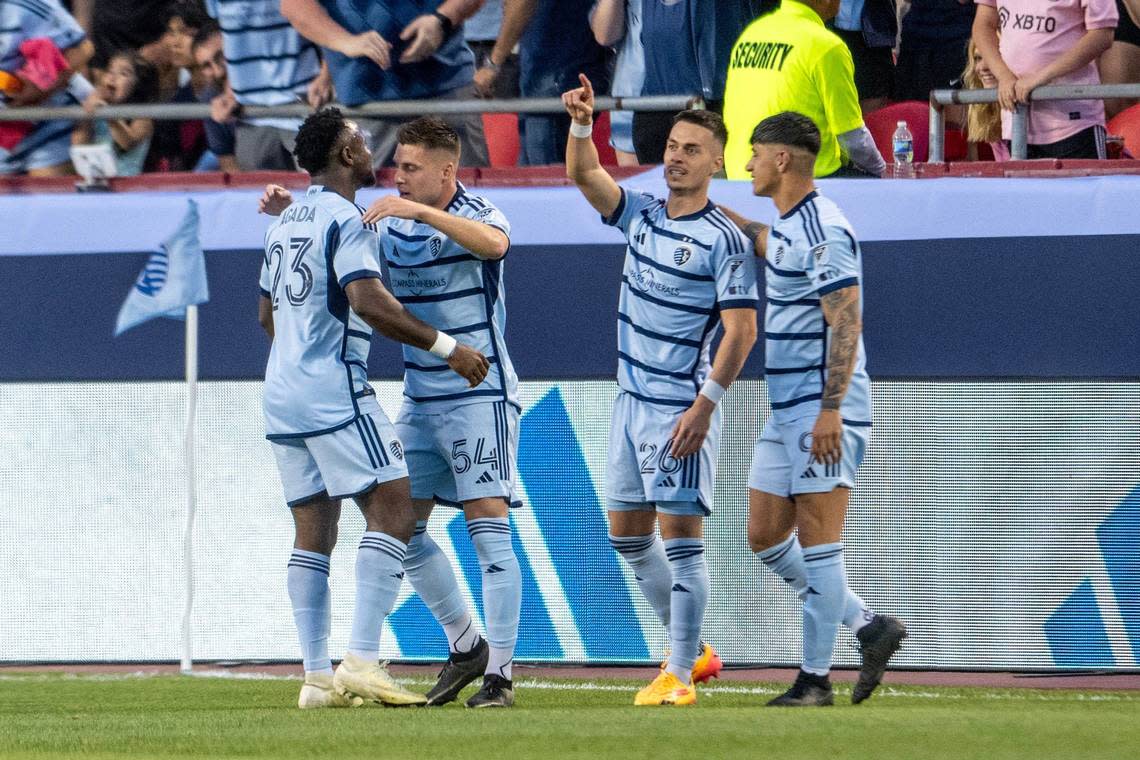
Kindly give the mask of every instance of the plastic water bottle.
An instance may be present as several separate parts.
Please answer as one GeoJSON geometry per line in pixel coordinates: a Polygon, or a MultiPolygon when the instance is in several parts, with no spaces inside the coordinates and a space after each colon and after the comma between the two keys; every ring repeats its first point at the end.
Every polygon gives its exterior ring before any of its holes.
{"type": "Polygon", "coordinates": [[[903,178],[907,179],[916,177],[913,163],[914,155],[914,142],[913,137],[905,120],[901,120],[897,122],[897,127],[892,139],[894,164],[893,175],[895,179],[903,178]]]}

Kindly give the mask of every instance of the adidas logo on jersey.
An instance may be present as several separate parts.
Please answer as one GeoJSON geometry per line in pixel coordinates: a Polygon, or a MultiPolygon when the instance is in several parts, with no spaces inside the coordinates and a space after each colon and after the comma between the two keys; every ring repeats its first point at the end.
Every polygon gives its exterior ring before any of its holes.
{"type": "Polygon", "coordinates": [[[668,487],[666,488],[676,487],[676,483],[674,479],[670,476],[666,476],[663,480],[658,483],[659,487],[668,487]]]}
{"type": "Polygon", "coordinates": [[[486,484],[494,482],[495,478],[494,478],[489,471],[484,471],[480,477],[475,481],[480,484],[486,484]]]}
{"type": "Polygon", "coordinates": [[[679,592],[690,593],[688,589],[679,583],[675,583],[672,587],[671,591],[679,592]]]}
{"type": "Polygon", "coordinates": [[[504,572],[504,568],[499,567],[497,564],[492,564],[486,569],[485,573],[490,574],[504,572]]]}

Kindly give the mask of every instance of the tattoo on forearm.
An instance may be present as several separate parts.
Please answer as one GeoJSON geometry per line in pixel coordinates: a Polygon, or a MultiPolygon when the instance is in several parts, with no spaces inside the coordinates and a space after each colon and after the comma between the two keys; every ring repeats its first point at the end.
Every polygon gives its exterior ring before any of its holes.
{"type": "Polygon", "coordinates": [[[766,225],[759,222],[754,221],[745,225],[742,229],[743,234],[755,245],[757,241],[766,229],[766,225]]]}
{"type": "Polygon", "coordinates": [[[838,410],[845,395],[856,361],[861,328],[858,287],[846,287],[823,296],[821,302],[824,314],[831,329],[831,343],[827,359],[827,379],[821,400],[821,408],[827,410],[838,410]]]}

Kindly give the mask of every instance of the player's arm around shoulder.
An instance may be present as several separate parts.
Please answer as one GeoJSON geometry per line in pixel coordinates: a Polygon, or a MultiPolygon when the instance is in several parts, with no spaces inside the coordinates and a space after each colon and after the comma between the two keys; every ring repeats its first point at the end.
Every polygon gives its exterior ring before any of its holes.
{"type": "Polygon", "coordinates": [[[575,183],[586,199],[603,217],[611,218],[618,209],[622,196],[622,191],[616,182],[601,165],[596,148],[591,137],[594,107],[594,93],[589,79],[583,74],[578,74],[581,86],[563,93],[562,97],[564,105],[572,120],[566,155],[567,176],[575,183]]]}
{"type": "Polygon", "coordinates": [[[766,255],[767,240],[770,227],[758,221],[749,219],[730,208],[717,203],[717,208],[732,221],[745,237],[752,245],[755,255],[762,258],[766,255]]]}
{"type": "Polygon", "coordinates": [[[395,195],[389,195],[374,201],[362,216],[365,223],[375,223],[386,217],[392,217],[412,220],[429,225],[476,256],[483,259],[502,259],[510,248],[510,240],[507,232],[509,228],[503,215],[496,208],[486,222],[466,217],[395,195]]]}

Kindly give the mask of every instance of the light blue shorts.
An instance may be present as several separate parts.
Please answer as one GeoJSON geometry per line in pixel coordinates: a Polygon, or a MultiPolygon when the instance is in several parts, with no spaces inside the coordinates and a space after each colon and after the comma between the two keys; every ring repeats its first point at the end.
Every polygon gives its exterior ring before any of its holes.
{"type": "Polygon", "coordinates": [[[721,423],[719,407],[713,414],[708,434],[699,452],[680,460],[672,457],[670,437],[677,420],[687,409],[680,407],[670,407],[643,402],[623,392],[618,395],[613,407],[607,467],[607,508],[616,510],[631,509],[644,509],[647,503],[655,504],[658,510],[678,514],[711,514],[715,482],[721,423]],[[700,511],[681,508],[677,503],[696,504],[700,511]]]}
{"type": "Polygon", "coordinates": [[[40,123],[9,151],[0,149],[0,175],[25,173],[30,170],[69,164],[70,158],[71,135],[74,127],[74,122],[57,120],[40,123]]]}
{"type": "Polygon", "coordinates": [[[784,497],[807,493],[826,493],[838,487],[854,488],[858,470],[863,459],[870,430],[869,424],[843,424],[841,461],[837,464],[827,465],[817,462],[811,454],[812,433],[816,420],[816,416],[806,416],[780,424],[770,417],[755,445],[749,483],[751,489],[784,497]]]}
{"type": "Polygon", "coordinates": [[[433,499],[438,503],[459,508],[464,502],[476,499],[501,497],[511,506],[518,506],[518,491],[515,481],[519,428],[519,413],[516,407],[505,401],[466,404],[436,413],[425,413],[414,402],[405,402],[396,421],[396,431],[405,448],[413,499],[433,499]]]}
{"type": "Polygon", "coordinates": [[[403,450],[392,425],[381,410],[361,416],[344,428],[320,435],[293,439],[280,439],[271,441],[287,502],[291,508],[326,493],[333,499],[349,498],[363,494],[379,484],[408,476],[403,450]]]}

